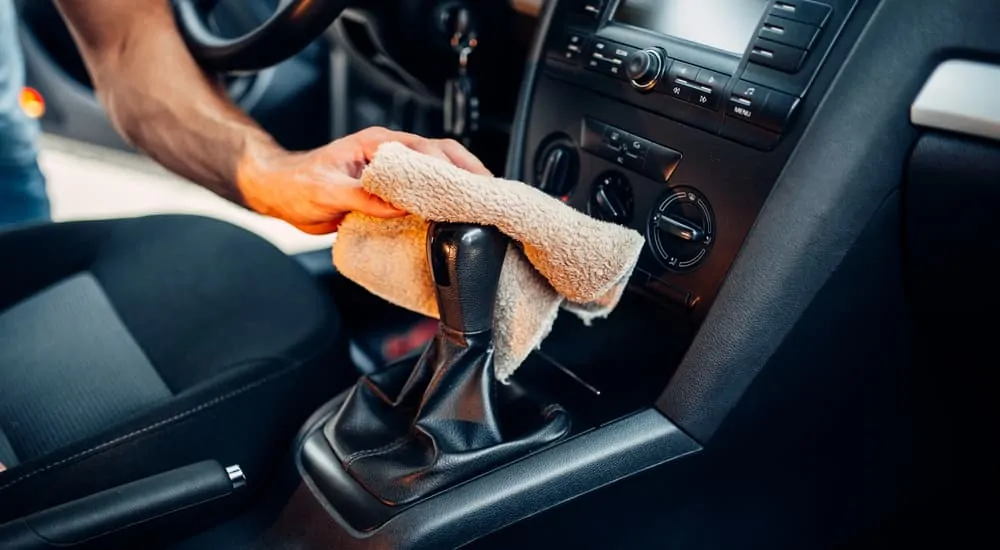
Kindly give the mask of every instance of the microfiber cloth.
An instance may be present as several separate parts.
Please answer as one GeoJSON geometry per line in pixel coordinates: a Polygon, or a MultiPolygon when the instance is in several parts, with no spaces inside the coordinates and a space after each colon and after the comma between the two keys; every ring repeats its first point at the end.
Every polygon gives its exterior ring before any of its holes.
{"type": "Polygon", "coordinates": [[[500,278],[493,323],[496,378],[505,382],[549,333],[561,308],[571,312],[588,324],[595,319],[605,317],[616,307],[636,263],[645,240],[638,232],[618,225],[597,220],[522,182],[473,174],[437,158],[414,151],[401,144],[392,142],[381,145],[360,178],[365,190],[410,213],[402,218],[382,219],[351,212],[340,225],[332,259],[339,272],[381,298],[429,317],[438,318],[438,307],[425,244],[430,221],[472,223],[496,227],[515,242],[508,248],[500,278]]]}

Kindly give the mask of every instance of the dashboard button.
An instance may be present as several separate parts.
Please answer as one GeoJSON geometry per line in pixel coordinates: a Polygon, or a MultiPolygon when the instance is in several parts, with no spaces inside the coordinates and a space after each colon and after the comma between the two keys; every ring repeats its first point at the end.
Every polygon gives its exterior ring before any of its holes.
{"type": "Polygon", "coordinates": [[[646,161],[644,167],[644,173],[653,180],[666,183],[673,174],[682,158],[682,154],[678,151],[653,143],[650,149],[646,156],[646,161]]]}
{"type": "Polygon", "coordinates": [[[823,26],[828,18],[832,9],[829,5],[811,1],[812,0],[777,0],[771,10],[771,15],[784,18],[819,27],[823,26]]]}
{"type": "Polygon", "coordinates": [[[670,96],[687,102],[692,100],[694,94],[697,89],[693,86],[683,81],[676,81],[666,84],[661,84],[662,91],[670,96]]]}
{"type": "Polygon", "coordinates": [[[645,158],[646,155],[650,148],[650,143],[643,139],[632,136],[628,136],[628,140],[626,142],[626,152],[641,158],[645,158]]]}
{"type": "Polygon", "coordinates": [[[593,71],[617,78],[624,79],[624,69],[620,63],[615,63],[616,60],[607,59],[602,57],[595,53],[587,62],[587,68],[593,71]]]}
{"type": "Polygon", "coordinates": [[[700,107],[713,110],[717,109],[719,103],[718,98],[721,92],[721,89],[718,94],[714,92],[707,87],[702,85],[692,87],[691,92],[690,102],[700,107]]]}
{"type": "Polygon", "coordinates": [[[623,166],[636,172],[644,173],[645,156],[639,156],[629,151],[625,151],[622,156],[623,160],[623,166]]]}
{"type": "Polygon", "coordinates": [[[754,102],[759,102],[762,106],[771,90],[746,81],[739,80],[732,91],[732,96],[747,99],[754,102]]]}
{"type": "Polygon", "coordinates": [[[759,38],[753,45],[749,56],[751,62],[769,67],[788,73],[794,73],[798,71],[804,61],[807,51],[768,40],[759,38]]]}
{"type": "Polygon", "coordinates": [[[701,69],[697,74],[694,80],[697,84],[707,87],[717,94],[722,92],[728,84],[729,78],[728,76],[705,69],[701,69]]]}
{"type": "Polygon", "coordinates": [[[599,18],[605,4],[605,0],[578,0],[577,12],[583,15],[595,19],[599,18]]]}
{"type": "Polygon", "coordinates": [[[679,79],[689,83],[694,82],[700,70],[698,67],[679,61],[674,61],[667,73],[666,84],[672,85],[679,79]]]}
{"type": "Polygon", "coordinates": [[[644,173],[644,166],[647,155],[651,145],[648,141],[629,134],[625,143],[625,147],[623,153],[625,167],[640,173],[644,173]]]}
{"type": "Polygon", "coordinates": [[[586,43],[586,38],[584,35],[576,33],[569,33],[567,36],[562,52],[563,52],[563,59],[574,63],[582,56],[586,43]]]}
{"type": "Polygon", "coordinates": [[[624,80],[626,79],[625,60],[635,49],[612,42],[601,40],[595,40],[592,44],[588,51],[586,67],[591,70],[624,80]]]}
{"type": "Polygon", "coordinates": [[[778,92],[772,92],[760,112],[760,116],[755,121],[756,124],[773,131],[781,133],[794,113],[800,102],[799,98],[778,92]]]}
{"type": "Polygon", "coordinates": [[[623,64],[630,56],[638,50],[638,49],[615,43],[607,43],[608,46],[606,55],[614,59],[622,60],[623,64]]]}
{"type": "Polygon", "coordinates": [[[727,116],[754,123],[760,118],[762,109],[766,104],[771,92],[767,89],[745,81],[739,81],[733,90],[726,106],[726,112],[727,116]]]}
{"type": "Polygon", "coordinates": [[[756,122],[756,119],[759,118],[759,109],[742,98],[732,97],[727,108],[727,116],[740,119],[749,122],[756,122]]]}
{"type": "Polygon", "coordinates": [[[819,27],[777,17],[772,15],[766,19],[759,33],[759,37],[800,49],[807,50],[811,48],[819,32],[819,27]]]}
{"type": "Polygon", "coordinates": [[[667,182],[682,158],[682,153],[591,118],[585,118],[582,130],[581,141],[583,149],[618,165],[642,174],[654,180],[667,182]]]}
{"type": "Polygon", "coordinates": [[[619,129],[609,126],[605,131],[604,138],[606,143],[612,148],[620,151],[625,141],[625,133],[619,129]]]}

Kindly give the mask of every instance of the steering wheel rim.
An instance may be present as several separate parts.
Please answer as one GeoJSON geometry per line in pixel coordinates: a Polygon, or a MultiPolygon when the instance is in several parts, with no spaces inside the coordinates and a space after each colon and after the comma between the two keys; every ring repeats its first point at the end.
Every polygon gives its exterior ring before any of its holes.
{"type": "Polygon", "coordinates": [[[206,15],[219,0],[173,0],[178,27],[193,56],[204,69],[215,72],[237,73],[254,72],[273,66],[297,54],[324,32],[350,2],[349,0],[280,0],[277,8],[268,20],[252,31],[236,38],[222,38],[215,34],[206,23],[206,15]]]}

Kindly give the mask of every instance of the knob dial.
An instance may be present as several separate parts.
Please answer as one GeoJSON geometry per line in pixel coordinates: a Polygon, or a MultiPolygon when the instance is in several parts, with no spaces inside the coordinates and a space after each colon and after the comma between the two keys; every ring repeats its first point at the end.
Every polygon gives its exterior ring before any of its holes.
{"type": "Polygon", "coordinates": [[[631,185],[625,176],[617,172],[608,172],[598,178],[592,187],[589,205],[589,211],[592,217],[621,225],[626,225],[631,222],[634,212],[634,198],[631,185]]]}
{"type": "Polygon", "coordinates": [[[698,191],[689,187],[679,187],[670,190],[660,198],[648,221],[647,236],[653,254],[667,270],[677,273],[685,273],[697,269],[705,260],[710,252],[715,240],[716,225],[713,212],[706,198],[698,191]]]}
{"type": "Polygon", "coordinates": [[[557,140],[543,148],[536,162],[535,173],[536,186],[541,190],[549,194],[565,200],[576,185],[579,171],[579,159],[575,148],[569,141],[557,140]]]}
{"type": "Polygon", "coordinates": [[[634,87],[641,90],[649,90],[655,87],[662,77],[665,61],[665,55],[658,49],[651,48],[637,51],[630,55],[626,61],[626,73],[634,87]]]}

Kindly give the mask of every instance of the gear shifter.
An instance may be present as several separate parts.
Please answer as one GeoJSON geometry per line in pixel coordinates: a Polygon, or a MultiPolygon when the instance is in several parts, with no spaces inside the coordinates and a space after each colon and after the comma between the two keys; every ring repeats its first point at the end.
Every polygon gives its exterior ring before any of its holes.
{"type": "Polygon", "coordinates": [[[560,406],[536,407],[504,400],[494,376],[492,334],[493,309],[508,239],[494,228],[465,224],[432,224],[428,234],[428,256],[436,288],[441,322],[436,335],[411,372],[403,364],[361,379],[323,431],[341,465],[358,483],[385,505],[401,505],[411,503],[499,466],[557,440],[569,433],[569,416],[560,406]]]}

